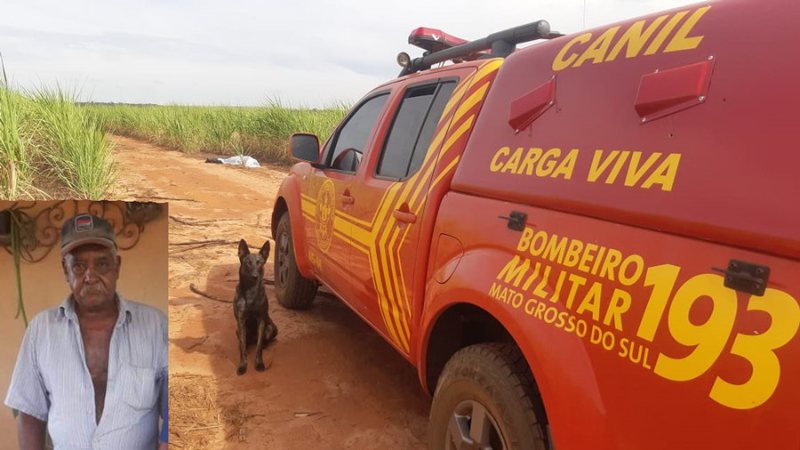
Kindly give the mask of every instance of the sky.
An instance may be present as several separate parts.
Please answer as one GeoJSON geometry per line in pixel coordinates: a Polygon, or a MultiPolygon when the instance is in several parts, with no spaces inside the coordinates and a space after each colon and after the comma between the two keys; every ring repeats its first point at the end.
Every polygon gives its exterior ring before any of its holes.
{"type": "Polygon", "coordinates": [[[436,28],[468,40],[483,37],[491,33],[541,19],[549,20],[552,29],[566,34],[688,4],[694,0],[479,0],[407,0],[400,2],[383,2],[379,0],[136,0],[4,0],[0,20],[0,50],[11,85],[20,90],[60,87],[77,93],[84,101],[171,104],[260,106],[272,101],[299,107],[323,107],[339,103],[353,103],[373,87],[396,76],[400,69],[394,59],[401,50],[414,57],[421,56],[422,51],[406,43],[409,31],[421,26],[436,28]]]}

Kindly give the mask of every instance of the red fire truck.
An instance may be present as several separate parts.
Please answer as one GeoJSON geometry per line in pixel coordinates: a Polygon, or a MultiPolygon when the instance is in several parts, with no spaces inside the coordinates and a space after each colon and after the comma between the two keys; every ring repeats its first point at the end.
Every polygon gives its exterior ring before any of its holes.
{"type": "Polygon", "coordinates": [[[314,135],[294,134],[289,150],[297,162],[281,186],[274,208],[276,295],[283,306],[300,309],[310,307],[320,283],[335,293],[417,368],[421,384],[433,397],[430,419],[430,449],[800,449],[800,424],[794,415],[800,402],[800,305],[800,189],[797,108],[800,103],[799,3],[793,0],[725,0],[698,4],[561,37],[542,20],[466,43],[433,29],[416,29],[410,40],[428,51],[420,58],[401,55],[402,75],[372,90],[356,105],[323,146],[314,135]],[[517,50],[518,43],[540,40],[517,50]]]}

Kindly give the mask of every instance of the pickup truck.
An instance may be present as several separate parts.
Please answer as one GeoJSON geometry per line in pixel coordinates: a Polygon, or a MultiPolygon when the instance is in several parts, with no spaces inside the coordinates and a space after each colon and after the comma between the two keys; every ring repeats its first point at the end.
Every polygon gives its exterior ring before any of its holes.
{"type": "Polygon", "coordinates": [[[296,162],[281,186],[273,211],[272,232],[277,245],[275,297],[287,308],[310,308],[321,283],[338,296],[416,367],[422,387],[432,395],[429,449],[747,449],[800,450],[800,341],[800,208],[794,203],[800,196],[799,112],[800,4],[795,0],[715,0],[560,37],[542,20],[466,43],[432,29],[416,29],[410,38],[428,51],[420,58],[400,55],[401,75],[366,94],[322,146],[315,135],[293,134],[289,149],[296,162]],[[520,42],[540,41],[517,49],[520,42]]]}

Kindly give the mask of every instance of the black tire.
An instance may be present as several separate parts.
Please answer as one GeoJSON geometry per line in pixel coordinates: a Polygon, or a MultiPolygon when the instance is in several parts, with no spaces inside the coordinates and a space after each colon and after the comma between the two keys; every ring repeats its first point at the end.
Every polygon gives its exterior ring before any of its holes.
{"type": "Polygon", "coordinates": [[[549,450],[544,410],[527,363],[517,348],[511,344],[490,343],[468,346],[455,353],[447,363],[437,384],[430,413],[430,429],[429,450],[447,450],[463,448],[485,448],[511,450],[549,450]],[[482,445],[472,447],[473,443],[482,445]]]}
{"type": "Polygon", "coordinates": [[[303,277],[297,268],[294,254],[290,220],[288,212],[284,212],[279,221],[276,229],[275,238],[276,247],[274,260],[275,294],[280,304],[288,309],[301,310],[310,308],[316,295],[318,286],[316,281],[303,277]]]}

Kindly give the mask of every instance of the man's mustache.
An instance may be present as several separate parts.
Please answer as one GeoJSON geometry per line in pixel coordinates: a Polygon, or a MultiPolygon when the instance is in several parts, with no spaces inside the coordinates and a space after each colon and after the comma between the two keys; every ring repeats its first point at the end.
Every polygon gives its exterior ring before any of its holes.
{"type": "Polygon", "coordinates": [[[87,295],[99,294],[103,294],[107,293],[107,292],[104,286],[100,285],[98,286],[87,286],[85,287],[81,290],[82,294],[87,295]]]}

